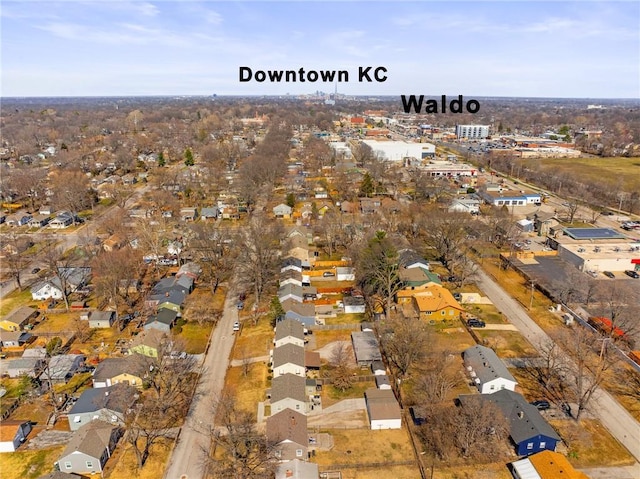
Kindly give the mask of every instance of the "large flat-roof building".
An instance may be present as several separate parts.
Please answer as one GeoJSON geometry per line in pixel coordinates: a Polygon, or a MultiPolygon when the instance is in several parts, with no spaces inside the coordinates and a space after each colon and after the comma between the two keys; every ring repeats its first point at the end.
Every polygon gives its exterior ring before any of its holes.
{"type": "Polygon", "coordinates": [[[486,139],[489,135],[489,125],[456,125],[456,129],[455,132],[458,139],[486,139]]]}
{"type": "Polygon", "coordinates": [[[363,140],[362,142],[372,149],[375,156],[385,161],[398,162],[403,161],[407,158],[412,158],[418,160],[435,157],[435,145],[428,143],[417,143],[401,141],[391,141],[363,140]]]}

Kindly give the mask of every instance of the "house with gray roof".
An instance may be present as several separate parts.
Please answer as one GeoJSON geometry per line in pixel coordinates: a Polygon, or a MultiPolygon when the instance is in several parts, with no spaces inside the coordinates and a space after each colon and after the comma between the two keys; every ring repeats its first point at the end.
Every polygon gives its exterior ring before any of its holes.
{"type": "Polygon", "coordinates": [[[88,317],[88,323],[90,328],[109,328],[115,323],[117,319],[117,315],[116,311],[91,311],[88,317]]]}
{"type": "Polygon", "coordinates": [[[305,361],[304,347],[293,344],[285,344],[272,350],[272,362],[273,376],[274,378],[286,374],[293,374],[304,377],[306,376],[305,366],[304,359],[305,361]]]}
{"type": "Polygon", "coordinates": [[[303,287],[292,284],[287,284],[280,287],[277,294],[279,299],[281,303],[287,299],[291,299],[295,301],[302,302],[304,297],[303,292],[303,287]]]}
{"type": "Polygon", "coordinates": [[[365,401],[371,430],[392,429],[401,429],[401,410],[393,391],[390,389],[384,389],[370,388],[365,391],[365,401]]]}
{"type": "Polygon", "coordinates": [[[286,409],[271,416],[267,419],[266,428],[267,441],[271,444],[275,445],[275,456],[281,461],[289,461],[295,459],[299,459],[303,460],[308,458],[308,443],[307,420],[306,416],[290,409],[286,409]]]}
{"type": "Polygon", "coordinates": [[[57,277],[53,277],[36,283],[30,288],[32,299],[36,301],[43,301],[49,299],[63,299],[63,288],[60,279],[57,277]]]}
{"type": "Polygon", "coordinates": [[[12,311],[0,321],[0,328],[6,331],[20,331],[24,329],[27,324],[29,324],[30,320],[36,317],[38,313],[36,309],[26,306],[22,306],[12,311]]]}
{"type": "Polygon", "coordinates": [[[44,362],[41,358],[22,357],[20,358],[7,361],[6,371],[10,378],[17,378],[25,375],[33,378],[37,378],[41,375],[44,362]]]}
{"type": "Polygon", "coordinates": [[[216,205],[211,207],[205,207],[201,208],[200,212],[200,216],[202,221],[213,220],[217,219],[220,213],[219,209],[216,205]]]}
{"type": "Polygon", "coordinates": [[[302,273],[298,271],[294,270],[288,270],[280,274],[279,285],[283,286],[287,284],[293,284],[301,287],[303,286],[302,277],[302,273]]]}
{"type": "Polygon", "coordinates": [[[285,204],[279,204],[272,208],[273,213],[276,218],[290,218],[292,214],[293,210],[291,207],[285,204]]]}
{"type": "Polygon", "coordinates": [[[50,379],[54,382],[66,382],[83,366],[86,358],[83,354],[64,354],[52,356],[47,363],[49,364],[44,367],[43,372],[47,379],[50,379]]]}
{"type": "Polygon", "coordinates": [[[71,431],[76,431],[86,424],[94,420],[100,420],[115,425],[123,425],[126,411],[132,407],[138,396],[138,392],[136,388],[125,384],[118,384],[104,388],[91,388],[84,391],[75,403],[67,415],[69,426],[71,431]]]}
{"type": "Polygon", "coordinates": [[[148,364],[140,355],[133,355],[124,357],[108,358],[99,363],[93,374],[93,388],[105,388],[120,383],[128,384],[141,389],[143,380],[146,376],[148,371],[148,364]]]}
{"type": "Polygon", "coordinates": [[[287,257],[283,259],[281,264],[281,268],[280,272],[283,273],[289,270],[296,271],[302,273],[302,262],[300,259],[292,257],[287,257]]]}
{"type": "Polygon", "coordinates": [[[469,395],[459,396],[458,401],[463,402],[471,398],[480,397],[484,401],[494,404],[500,409],[507,420],[509,425],[509,434],[512,441],[515,445],[517,454],[522,456],[529,455],[545,450],[555,451],[556,445],[561,439],[554,429],[544,419],[536,407],[528,403],[524,397],[518,393],[504,389],[493,394],[481,395],[469,395]]]}
{"type": "Polygon", "coordinates": [[[8,331],[0,330],[0,347],[7,348],[16,348],[21,347],[28,343],[33,337],[32,333],[21,331],[8,331]]]}
{"type": "Polygon", "coordinates": [[[288,408],[302,414],[306,414],[308,399],[306,393],[306,381],[305,377],[292,374],[286,374],[273,378],[270,393],[271,415],[288,408]]]}
{"type": "Polygon", "coordinates": [[[465,367],[481,394],[491,394],[504,389],[514,391],[517,384],[517,382],[508,370],[503,361],[499,359],[493,350],[484,346],[478,345],[466,349],[463,353],[463,359],[465,367]]]}
{"type": "Polygon", "coordinates": [[[171,309],[167,308],[161,308],[156,315],[149,316],[143,327],[144,331],[145,330],[155,329],[167,334],[169,334],[178,316],[177,312],[171,309]]]}
{"type": "Polygon", "coordinates": [[[304,347],[304,325],[294,319],[285,319],[276,323],[275,339],[274,340],[276,348],[289,343],[304,347]]]}
{"type": "Polygon", "coordinates": [[[378,341],[373,331],[362,331],[360,332],[352,332],[351,336],[352,340],[353,349],[357,362],[360,367],[370,367],[374,361],[381,361],[382,358],[378,341]]]}
{"type": "Polygon", "coordinates": [[[90,475],[103,472],[104,466],[114,450],[117,443],[122,434],[121,428],[112,425],[100,420],[96,420],[84,425],[74,433],[70,441],[56,463],[59,470],[64,472],[90,475]]]}

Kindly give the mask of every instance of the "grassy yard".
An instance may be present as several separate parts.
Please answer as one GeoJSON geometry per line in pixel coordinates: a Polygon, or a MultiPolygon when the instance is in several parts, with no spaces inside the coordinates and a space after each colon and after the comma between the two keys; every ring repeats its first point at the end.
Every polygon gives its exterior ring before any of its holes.
{"type": "Polygon", "coordinates": [[[341,314],[337,314],[335,318],[329,318],[324,321],[328,325],[345,324],[349,324],[360,323],[365,321],[365,314],[361,313],[345,313],[341,314]]]}
{"type": "Polygon", "coordinates": [[[249,364],[247,375],[243,375],[243,367],[233,367],[228,370],[225,380],[225,386],[224,391],[229,392],[235,395],[238,406],[243,410],[255,413],[257,410],[257,403],[266,399],[266,390],[269,386],[269,381],[267,378],[269,373],[268,366],[262,362],[249,364]]]}
{"type": "Polygon", "coordinates": [[[480,319],[484,321],[488,324],[504,324],[508,322],[501,312],[492,304],[475,304],[466,306],[467,312],[478,317],[480,319]]]}
{"type": "Polygon", "coordinates": [[[236,340],[234,348],[232,352],[232,359],[242,359],[245,355],[249,357],[268,355],[269,350],[273,347],[274,331],[268,318],[264,317],[258,321],[257,325],[254,326],[251,320],[242,321],[242,329],[236,340]]]}
{"type": "Polygon", "coordinates": [[[207,323],[200,325],[194,321],[192,322],[188,322],[182,326],[182,329],[180,333],[175,335],[175,337],[183,341],[185,345],[185,351],[190,354],[197,354],[204,353],[206,348],[211,331],[213,327],[212,323],[207,323]]]}
{"type": "Polygon", "coordinates": [[[549,422],[559,434],[568,447],[568,458],[574,467],[580,468],[630,465],[634,463],[634,459],[622,445],[612,437],[599,421],[589,419],[581,420],[579,424],[572,420],[550,420],[549,422]]]}
{"type": "Polygon", "coordinates": [[[434,472],[433,479],[513,479],[511,474],[504,463],[492,463],[490,464],[482,464],[482,466],[474,465],[447,467],[441,468],[436,466],[434,472]]]}
{"type": "Polygon", "coordinates": [[[313,336],[315,337],[315,348],[319,349],[335,341],[351,341],[351,331],[347,330],[318,330],[313,332],[313,336]]]}
{"type": "Polygon", "coordinates": [[[32,299],[31,293],[28,287],[26,290],[20,291],[16,290],[2,299],[0,302],[0,318],[5,316],[15,309],[22,306],[32,306],[36,304],[32,299]]]}
{"type": "Polygon", "coordinates": [[[363,398],[366,390],[370,388],[375,388],[376,386],[374,381],[365,381],[363,382],[354,382],[351,388],[350,388],[345,391],[341,391],[335,388],[331,385],[325,385],[321,393],[322,405],[325,408],[330,406],[342,400],[346,399],[363,398]]]}
{"type": "Polygon", "coordinates": [[[52,448],[35,451],[19,450],[13,453],[6,453],[0,454],[0,471],[2,479],[35,479],[52,471],[54,462],[56,461],[64,449],[64,445],[52,448]]]}
{"type": "Polygon", "coordinates": [[[475,332],[482,341],[483,344],[493,349],[499,357],[507,358],[522,357],[537,357],[538,353],[535,349],[519,331],[509,331],[483,330],[476,329],[475,332]]]}
{"type": "Polygon", "coordinates": [[[145,464],[142,469],[138,469],[135,454],[132,448],[121,440],[115,451],[114,455],[110,458],[105,467],[104,477],[114,479],[128,478],[145,479],[154,479],[162,477],[168,460],[170,456],[171,449],[173,442],[169,440],[160,442],[151,448],[151,455],[145,464]]]}
{"type": "MultiPolygon", "coordinates": [[[[317,451],[315,461],[320,465],[343,464],[358,464],[363,466],[369,463],[391,462],[412,460],[414,456],[409,437],[406,429],[373,431],[368,429],[348,430],[331,429],[323,432],[328,432],[333,436],[334,446],[330,451],[317,451]]],[[[412,467],[402,466],[407,468],[406,475],[399,476],[391,473],[389,469],[384,468],[384,477],[393,477],[420,478],[417,465],[412,467]]],[[[343,471],[343,478],[350,477],[358,478],[371,477],[380,477],[380,471],[378,468],[376,475],[361,475],[361,469],[353,470],[346,468],[343,471]],[[344,474],[357,474],[358,475],[344,475],[344,474]]]]}

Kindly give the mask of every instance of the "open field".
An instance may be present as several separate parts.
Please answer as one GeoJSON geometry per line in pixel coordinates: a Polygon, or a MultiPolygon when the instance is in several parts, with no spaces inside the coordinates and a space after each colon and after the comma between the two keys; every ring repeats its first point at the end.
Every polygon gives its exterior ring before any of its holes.
{"type": "Polygon", "coordinates": [[[212,323],[207,323],[200,325],[196,322],[189,322],[182,326],[182,330],[179,334],[173,335],[178,339],[184,341],[185,347],[185,351],[190,354],[201,354],[205,351],[212,328],[212,323]]]}
{"type": "Polygon", "coordinates": [[[539,355],[535,349],[519,331],[504,331],[492,330],[476,329],[475,332],[482,341],[482,344],[494,350],[499,357],[507,358],[522,357],[535,357],[539,355]]]}
{"type": "Polygon", "coordinates": [[[524,166],[533,165],[539,165],[543,171],[552,170],[558,173],[567,173],[583,182],[589,182],[606,183],[612,187],[623,188],[628,191],[637,191],[640,187],[640,159],[636,158],[617,157],[607,158],[594,157],[594,158],[548,159],[526,159],[515,160],[516,165],[520,164],[524,166]]]}
{"type": "Polygon", "coordinates": [[[269,351],[273,346],[273,342],[275,333],[268,318],[264,317],[259,320],[255,327],[250,319],[242,321],[242,328],[236,340],[232,352],[231,359],[241,359],[245,356],[250,357],[268,355],[269,351]]]}
{"type": "Polygon", "coordinates": [[[0,454],[0,470],[2,479],[35,479],[52,471],[54,463],[62,452],[65,446],[51,448],[35,451],[19,450],[12,453],[4,453],[0,454]]]}
{"type": "Polygon", "coordinates": [[[256,414],[257,408],[257,403],[266,399],[266,390],[269,386],[268,375],[268,366],[263,362],[249,364],[247,375],[243,375],[243,367],[235,367],[229,368],[225,380],[225,386],[224,391],[233,394],[240,409],[256,414]]]}
{"type": "Polygon", "coordinates": [[[630,465],[634,463],[634,459],[621,444],[612,437],[598,420],[582,419],[579,424],[572,420],[566,420],[550,420],[549,422],[562,438],[568,448],[568,458],[574,467],[580,468],[614,466],[630,465]]]}
{"type": "Polygon", "coordinates": [[[0,302],[0,317],[3,317],[8,314],[15,309],[22,306],[32,306],[36,304],[36,302],[32,301],[32,297],[29,288],[27,288],[21,292],[16,290],[2,299],[0,302]]]}

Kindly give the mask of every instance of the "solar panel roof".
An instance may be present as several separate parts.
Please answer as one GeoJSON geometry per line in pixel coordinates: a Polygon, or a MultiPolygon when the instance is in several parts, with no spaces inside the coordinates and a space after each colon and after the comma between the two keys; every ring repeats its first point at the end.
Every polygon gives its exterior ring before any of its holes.
{"type": "Polygon", "coordinates": [[[565,228],[564,232],[573,239],[579,240],[592,239],[625,239],[624,235],[610,228],[565,228]]]}

